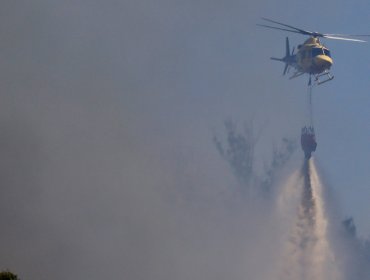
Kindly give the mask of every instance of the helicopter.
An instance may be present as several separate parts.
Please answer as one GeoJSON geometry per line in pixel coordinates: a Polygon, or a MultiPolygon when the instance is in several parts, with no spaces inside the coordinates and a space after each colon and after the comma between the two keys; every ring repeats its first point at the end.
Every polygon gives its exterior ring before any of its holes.
{"type": "Polygon", "coordinates": [[[301,34],[310,36],[305,40],[303,44],[298,45],[297,49],[297,53],[294,53],[295,49],[290,52],[289,40],[286,36],[286,52],[284,58],[279,58],[271,57],[272,60],[284,62],[285,64],[283,75],[289,72],[289,68],[292,67],[297,71],[289,78],[292,79],[298,77],[304,74],[309,74],[309,87],[312,83],[311,79],[312,75],[316,84],[319,85],[327,82],[333,80],[334,76],[330,73],[330,69],[333,64],[333,61],[330,50],[320,42],[320,38],[324,38],[357,42],[367,42],[354,37],[370,37],[370,35],[328,34],[304,30],[293,26],[262,17],[262,20],[269,22],[271,24],[275,24],[275,26],[264,24],[257,24],[258,26],[295,33],[301,34]]]}

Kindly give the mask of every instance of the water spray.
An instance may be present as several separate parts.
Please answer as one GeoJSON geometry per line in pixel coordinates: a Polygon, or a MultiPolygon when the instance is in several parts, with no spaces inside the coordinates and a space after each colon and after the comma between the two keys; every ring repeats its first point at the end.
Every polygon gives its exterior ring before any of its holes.
{"type": "MultiPolygon", "coordinates": [[[[322,185],[315,165],[313,159],[304,160],[300,173],[300,180],[294,181],[297,183],[296,188],[300,191],[299,204],[294,215],[295,217],[290,232],[284,255],[283,264],[279,279],[283,280],[336,280],[341,279],[336,264],[333,252],[331,248],[328,231],[328,222],[323,195],[322,185]]],[[[286,187],[283,191],[287,190],[286,187]]]]}

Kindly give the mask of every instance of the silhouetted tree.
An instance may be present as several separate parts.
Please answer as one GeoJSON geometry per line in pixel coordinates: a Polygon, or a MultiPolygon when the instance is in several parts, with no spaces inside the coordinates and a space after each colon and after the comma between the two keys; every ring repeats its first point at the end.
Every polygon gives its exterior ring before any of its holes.
{"type": "Polygon", "coordinates": [[[362,256],[366,257],[367,261],[369,261],[370,263],[370,241],[369,239],[365,239],[358,236],[354,219],[352,217],[348,217],[350,218],[345,219],[342,223],[347,234],[351,237],[353,242],[356,244],[356,248],[360,251],[362,256]]]}
{"type": "Polygon", "coordinates": [[[344,227],[347,233],[351,235],[353,237],[357,237],[356,231],[356,227],[354,221],[355,220],[351,217],[346,219],[342,222],[342,224],[344,227]]]}
{"type": "Polygon", "coordinates": [[[213,140],[218,151],[222,158],[228,162],[234,175],[242,187],[242,193],[248,193],[253,188],[259,189],[259,191],[268,192],[271,187],[274,178],[279,168],[283,166],[289,159],[296,147],[295,142],[284,138],[281,147],[273,149],[272,161],[271,162],[266,169],[263,179],[258,179],[258,178],[254,171],[254,164],[255,160],[254,155],[254,149],[258,139],[254,132],[252,125],[244,125],[244,131],[240,133],[237,129],[237,125],[231,120],[226,120],[224,124],[226,132],[226,143],[223,145],[221,141],[215,136],[213,140]]]}
{"type": "Polygon", "coordinates": [[[265,175],[260,183],[261,188],[267,193],[271,188],[275,178],[280,169],[287,163],[296,149],[297,148],[296,141],[287,138],[283,138],[279,147],[280,148],[274,147],[273,149],[271,162],[265,166],[265,175]]]}
{"type": "Polygon", "coordinates": [[[367,279],[370,273],[369,262],[370,264],[370,240],[362,238],[358,236],[354,219],[351,217],[342,221],[342,225],[345,231],[345,235],[347,239],[348,244],[355,255],[350,261],[349,266],[349,270],[347,273],[347,279],[367,279]]]}
{"type": "Polygon", "coordinates": [[[254,147],[255,141],[253,137],[253,132],[251,127],[245,126],[244,129],[245,129],[244,133],[237,132],[236,124],[229,120],[224,122],[227,135],[226,148],[224,148],[220,140],[214,137],[214,142],[220,154],[229,164],[235,176],[240,183],[245,186],[249,186],[251,182],[253,175],[253,169],[254,147]]]}
{"type": "Polygon", "coordinates": [[[9,271],[1,271],[0,274],[0,280],[19,280],[18,276],[15,274],[9,271]]]}

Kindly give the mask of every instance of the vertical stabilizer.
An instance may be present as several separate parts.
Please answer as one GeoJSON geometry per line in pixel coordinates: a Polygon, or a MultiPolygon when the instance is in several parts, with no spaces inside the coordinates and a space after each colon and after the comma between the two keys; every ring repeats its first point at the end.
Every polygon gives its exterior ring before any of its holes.
{"type": "Polygon", "coordinates": [[[284,72],[283,70],[283,75],[284,75],[288,72],[289,66],[294,62],[294,58],[293,51],[291,55],[290,50],[289,40],[287,36],[286,39],[286,50],[285,57],[281,58],[282,59],[271,57],[272,60],[280,61],[285,63],[284,72]]]}

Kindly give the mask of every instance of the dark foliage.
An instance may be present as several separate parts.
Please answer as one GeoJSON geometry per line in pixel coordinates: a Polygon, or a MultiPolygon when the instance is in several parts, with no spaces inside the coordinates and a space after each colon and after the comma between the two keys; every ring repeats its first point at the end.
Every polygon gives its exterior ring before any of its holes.
{"type": "Polygon", "coordinates": [[[356,231],[356,227],[354,221],[355,220],[351,217],[346,219],[342,222],[342,223],[347,233],[351,235],[349,236],[355,237],[357,236],[356,231]]]}
{"type": "Polygon", "coordinates": [[[13,273],[9,271],[3,271],[1,272],[0,273],[0,280],[19,280],[18,276],[13,273]]]}
{"type": "Polygon", "coordinates": [[[274,178],[279,169],[286,164],[295,150],[296,146],[295,141],[286,139],[284,138],[279,148],[274,148],[271,162],[267,166],[264,174],[261,180],[255,173],[254,168],[255,158],[254,151],[258,137],[256,137],[252,125],[244,125],[244,131],[240,132],[238,131],[237,126],[233,121],[229,120],[224,122],[226,133],[226,143],[223,145],[221,141],[216,137],[213,138],[216,147],[219,153],[225,161],[227,161],[232,171],[242,188],[242,193],[250,193],[251,188],[256,188],[265,194],[269,192],[274,178]]]}
{"type": "Polygon", "coordinates": [[[265,175],[260,183],[261,188],[266,192],[270,191],[274,180],[278,172],[288,161],[296,149],[296,143],[294,140],[283,138],[279,147],[280,148],[274,147],[271,161],[265,168],[265,175]]]}
{"type": "Polygon", "coordinates": [[[237,131],[236,124],[229,120],[224,123],[227,135],[226,148],[224,148],[220,140],[214,137],[214,142],[220,154],[229,164],[235,176],[240,183],[245,186],[249,185],[252,179],[253,175],[254,141],[253,136],[252,129],[248,127],[245,127],[245,132],[241,133],[237,131]]]}

